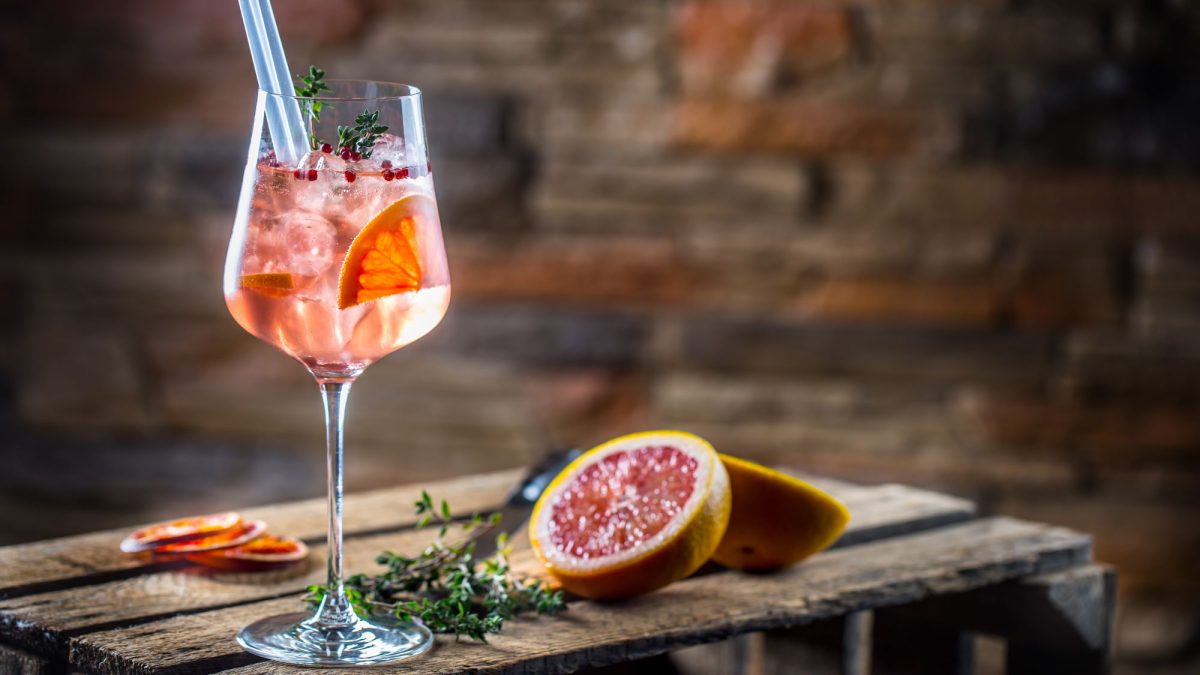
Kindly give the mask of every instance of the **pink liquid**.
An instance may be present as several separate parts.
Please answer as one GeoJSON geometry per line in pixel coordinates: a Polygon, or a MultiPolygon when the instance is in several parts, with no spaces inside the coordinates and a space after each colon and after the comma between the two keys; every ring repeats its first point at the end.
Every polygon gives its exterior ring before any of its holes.
{"type": "Polygon", "coordinates": [[[432,178],[423,167],[410,167],[409,177],[384,181],[381,164],[389,155],[378,151],[371,159],[347,164],[334,155],[312,154],[301,167],[303,180],[295,179],[292,168],[272,167],[265,161],[260,162],[242,200],[227,260],[224,286],[227,305],[235,320],[250,333],[302,362],[319,377],[354,377],[369,364],[429,333],[442,319],[450,300],[450,285],[438,217],[417,219],[416,252],[421,271],[420,288],[342,309],[337,304],[340,269],[354,238],[378,213],[401,198],[414,194],[433,196],[432,178]],[[243,287],[242,278],[248,274],[289,274],[294,288],[283,290],[243,287]],[[318,171],[317,180],[309,181],[306,166],[318,171]],[[355,181],[346,180],[345,169],[355,169],[355,181]]]}

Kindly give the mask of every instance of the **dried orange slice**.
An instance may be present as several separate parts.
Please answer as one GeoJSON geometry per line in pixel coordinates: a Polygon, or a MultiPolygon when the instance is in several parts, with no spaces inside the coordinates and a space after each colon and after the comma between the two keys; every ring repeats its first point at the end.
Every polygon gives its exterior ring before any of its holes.
{"type": "Polygon", "coordinates": [[[197,539],[177,543],[160,545],[152,550],[156,554],[176,555],[201,552],[237,546],[251,541],[265,532],[266,526],[264,521],[259,520],[248,522],[244,521],[237,526],[228,530],[197,539]]]}
{"type": "Polygon", "coordinates": [[[619,598],[649,592],[690,575],[704,563],[718,546],[727,526],[730,510],[729,478],[715,450],[707,441],[688,433],[676,431],[652,431],[623,436],[592,449],[573,462],[549,485],[532,512],[529,533],[534,552],[563,588],[587,598],[619,598]]]}
{"type": "Polygon", "coordinates": [[[340,310],[390,295],[415,290],[420,287],[422,274],[416,239],[418,229],[435,225],[437,217],[434,199],[423,195],[409,195],[393,203],[378,214],[359,232],[349,248],[340,273],[338,303],[340,310]]]}
{"type": "Polygon", "coordinates": [[[191,517],[157,523],[140,529],[132,533],[121,542],[120,549],[127,553],[135,553],[147,551],[163,545],[199,539],[235,528],[242,522],[242,517],[236,512],[222,513],[191,517]]]}
{"type": "Polygon", "coordinates": [[[308,548],[303,542],[291,537],[281,537],[269,534],[263,534],[254,539],[238,546],[188,555],[188,560],[210,568],[225,571],[255,571],[277,569],[304,560],[308,554],[308,548]]]}
{"type": "Polygon", "coordinates": [[[256,273],[240,276],[240,284],[242,288],[247,288],[272,297],[281,297],[290,293],[296,287],[291,273],[256,273]]]}
{"type": "Polygon", "coordinates": [[[791,565],[831,545],[843,532],[850,519],[850,513],[841,502],[818,488],[796,478],[743,459],[722,454],[721,459],[729,475],[732,492],[732,511],[729,525],[712,559],[726,566],[745,570],[764,571],[791,565]]]}

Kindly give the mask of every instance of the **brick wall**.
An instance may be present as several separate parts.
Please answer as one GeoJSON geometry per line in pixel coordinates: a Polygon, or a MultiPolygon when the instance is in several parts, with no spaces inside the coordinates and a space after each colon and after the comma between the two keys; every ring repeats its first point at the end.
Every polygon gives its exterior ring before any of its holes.
{"type": "MultiPolygon", "coordinates": [[[[452,312],[432,336],[373,367],[356,387],[350,417],[348,470],[352,489],[526,463],[549,444],[588,443],[628,430],[659,425],[694,429],[728,451],[861,481],[905,481],[977,498],[985,509],[1062,523],[1095,532],[1097,556],[1121,566],[1121,649],[1129,673],[1197,656],[1200,547],[1200,149],[1200,10],[1183,0],[657,1],[553,0],[276,0],[294,68],[314,62],[339,75],[406,81],[423,87],[455,289],[452,312]]],[[[252,109],[254,82],[234,3],[121,3],[45,3],[0,10],[0,116],[7,155],[0,236],[0,445],[8,470],[0,480],[0,540],[15,541],[183,511],[319,494],[322,482],[318,395],[301,368],[240,331],[226,313],[218,284],[252,109]]]]}

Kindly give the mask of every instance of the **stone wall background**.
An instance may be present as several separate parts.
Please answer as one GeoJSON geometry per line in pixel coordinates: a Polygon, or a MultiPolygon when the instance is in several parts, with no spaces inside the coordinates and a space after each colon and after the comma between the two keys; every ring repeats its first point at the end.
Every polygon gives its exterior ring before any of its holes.
{"type": "MultiPolygon", "coordinates": [[[[276,0],[293,68],[316,63],[336,74],[411,82],[424,90],[456,299],[434,335],[371,368],[355,389],[350,412],[349,488],[358,489],[524,464],[552,445],[585,444],[640,427],[667,426],[696,430],[727,451],[854,480],[908,482],[976,498],[984,510],[1066,524],[1095,533],[1097,556],[1121,568],[1120,647],[1124,672],[1183,672],[1200,657],[1200,270],[1200,7],[1183,0],[801,0],[772,2],[549,0],[276,0]]],[[[301,368],[242,332],[227,315],[218,285],[252,110],[254,83],[235,3],[130,1],[29,4],[0,10],[0,143],[5,150],[0,244],[0,544],[190,512],[320,494],[322,465],[319,396],[301,368]]]]}

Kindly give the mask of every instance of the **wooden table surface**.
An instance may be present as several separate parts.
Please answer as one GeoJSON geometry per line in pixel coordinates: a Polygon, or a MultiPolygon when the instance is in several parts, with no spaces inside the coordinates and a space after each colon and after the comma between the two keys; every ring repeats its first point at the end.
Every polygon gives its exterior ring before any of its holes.
{"type": "MultiPolygon", "coordinates": [[[[813,479],[848,505],[853,517],[848,529],[834,548],[789,569],[765,576],[713,569],[657,592],[622,603],[571,602],[567,612],[557,617],[515,620],[485,646],[439,637],[437,647],[426,655],[391,668],[373,669],[380,673],[554,673],[631,660],[745,633],[772,630],[980,589],[1061,570],[1085,569],[1091,555],[1091,537],[1067,529],[1001,517],[977,518],[969,501],[898,485],[858,486],[830,480],[813,479]]],[[[69,664],[70,672],[121,673],[278,673],[298,671],[245,654],[232,639],[239,628],[257,618],[302,608],[302,588],[323,581],[325,501],[313,500],[245,510],[245,517],[268,520],[271,531],[299,536],[310,544],[313,552],[306,567],[282,576],[212,576],[178,564],[152,564],[121,554],[116,546],[132,527],[0,549],[0,640],[15,648],[0,664],[42,660],[69,664]]],[[[414,554],[430,542],[430,532],[414,530],[413,507],[422,486],[408,486],[348,496],[345,503],[346,569],[350,572],[376,570],[373,558],[382,549],[414,554]]],[[[462,515],[498,507],[522,473],[512,470],[424,485],[435,499],[447,499],[462,515]]],[[[514,544],[514,568],[536,573],[538,569],[524,537],[514,544]]]]}

